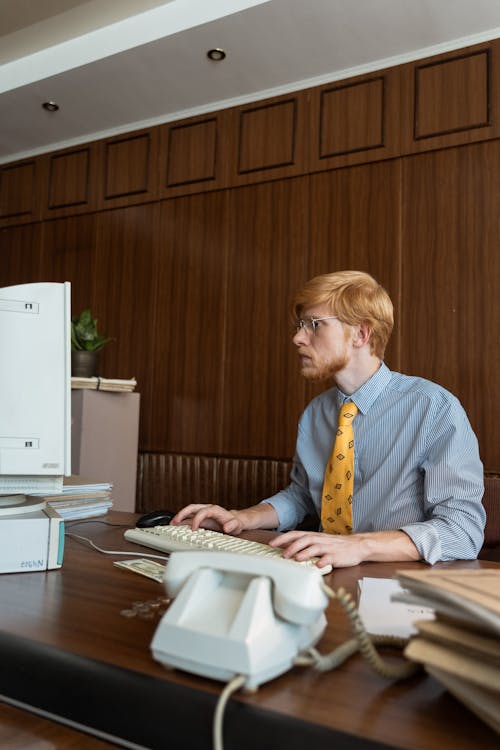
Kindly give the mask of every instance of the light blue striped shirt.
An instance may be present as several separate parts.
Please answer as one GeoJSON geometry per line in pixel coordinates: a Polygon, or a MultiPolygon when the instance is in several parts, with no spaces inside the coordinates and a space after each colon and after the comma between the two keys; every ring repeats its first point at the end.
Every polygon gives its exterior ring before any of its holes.
{"type": "Polygon", "coordinates": [[[477,440],[464,410],[457,398],[440,386],[427,380],[392,372],[383,364],[359,390],[348,397],[335,387],[314,398],[304,412],[299,423],[296,450],[288,487],[267,500],[277,511],[280,532],[295,528],[309,512],[321,518],[321,498],[325,467],[333,446],[339,410],[344,401],[352,400],[359,410],[354,420],[355,458],[353,509],[353,533],[401,529],[412,539],[423,559],[430,563],[447,560],[475,558],[482,545],[485,520],[485,512],[481,501],[484,489],[482,464],[480,460],[477,440]]]}

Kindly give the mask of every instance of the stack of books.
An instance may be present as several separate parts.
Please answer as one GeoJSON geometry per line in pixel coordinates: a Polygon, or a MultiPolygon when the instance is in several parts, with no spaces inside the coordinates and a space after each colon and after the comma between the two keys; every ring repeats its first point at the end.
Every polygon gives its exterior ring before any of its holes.
{"type": "Polygon", "coordinates": [[[122,392],[133,392],[137,386],[137,382],[135,378],[127,379],[110,379],[98,377],[71,377],[71,389],[85,389],[122,392]]]}
{"type": "Polygon", "coordinates": [[[111,496],[113,484],[105,482],[91,482],[79,476],[72,476],[64,478],[62,492],[60,493],[26,496],[27,500],[36,497],[50,506],[61,516],[66,520],[83,519],[105,515],[113,505],[111,496]]]}
{"type": "Polygon", "coordinates": [[[500,734],[500,569],[452,570],[443,569],[430,571],[399,571],[396,576],[404,590],[393,597],[396,601],[433,608],[436,620],[415,622],[417,633],[410,641],[404,653],[411,660],[419,662],[458,699],[496,731],[500,734]]]}

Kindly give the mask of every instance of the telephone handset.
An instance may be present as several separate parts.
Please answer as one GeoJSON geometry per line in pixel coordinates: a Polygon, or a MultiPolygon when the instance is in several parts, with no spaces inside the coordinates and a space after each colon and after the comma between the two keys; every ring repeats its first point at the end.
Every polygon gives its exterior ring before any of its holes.
{"type": "Polygon", "coordinates": [[[151,644],[154,658],[171,667],[176,667],[209,677],[226,681],[237,675],[245,675],[245,686],[251,689],[291,668],[297,654],[317,643],[326,625],[324,611],[329,600],[322,587],[322,576],[318,568],[295,565],[285,560],[224,552],[173,552],[168,562],[164,579],[168,595],[174,600],[161,620],[151,644]]]}
{"type": "Polygon", "coordinates": [[[321,573],[317,567],[302,567],[281,559],[260,557],[224,552],[209,552],[210,559],[205,551],[199,551],[172,555],[168,564],[164,580],[169,596],[175,599],[185,582],[194,571],[205,566],[229,573],[240,574],[249,578],[260,576],[267,576],[272,580],[273,586],[272,598],[275,610],[283,619],[299,624],[308,624],[316,620],[326,607],[328,598],[321,587],[321,573]]]}

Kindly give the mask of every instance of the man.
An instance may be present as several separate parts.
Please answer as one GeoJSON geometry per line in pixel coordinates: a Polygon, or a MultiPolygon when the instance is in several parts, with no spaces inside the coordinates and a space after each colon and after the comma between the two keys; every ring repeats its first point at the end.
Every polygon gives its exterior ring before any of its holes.
{"type": "Polygon", "coordinates": [[[482,545],[485,515],[481,500],[484,488],[477,441],[462,406],[453,395],[433,382],[390,371],[383,362],[384,350],[393,328],[393,307],[387,292],[367,273],[344,271],[312,278],[293,300],[297,323],[293,340],[298,352],[303,377],[313,381],[333,380],[334,386],[311,401],[300,419],[290,486],[255,506],[241,510],[230,510],[214,505],[191,504],[180,511],[171,522],[214,528],[233,535],[249,529],[273,529],[284,533],[271,540],[270,545],[282,548],[284,556],[302,560],[319,557],[318,566],[345,567],[367,561],[392,561],[474,559],[482,545]],[[319,532],[292,530],[311,512],[322,519],[319,532]]]}

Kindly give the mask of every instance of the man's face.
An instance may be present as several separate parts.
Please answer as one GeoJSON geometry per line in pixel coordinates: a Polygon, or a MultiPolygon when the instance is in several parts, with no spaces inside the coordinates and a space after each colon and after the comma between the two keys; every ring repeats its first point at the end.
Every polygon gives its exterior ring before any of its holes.
{"type": "Polygon", "coordinates": [[[351,357],[351,332],[350,328],[345,329],[339,320],[333,317],[331,311],[325,306],[321,305],[312,308],[308,308],[302,312],[301,319],[311,324],[298,329],[293,338],[293,343],[297,346],[301,367],[301,373],[307,380],[318,381],[331,379],[348,365],[351,357]],[[319,321],[312,327],[312,321],[322,318],[329,318],[319,321]]]}

